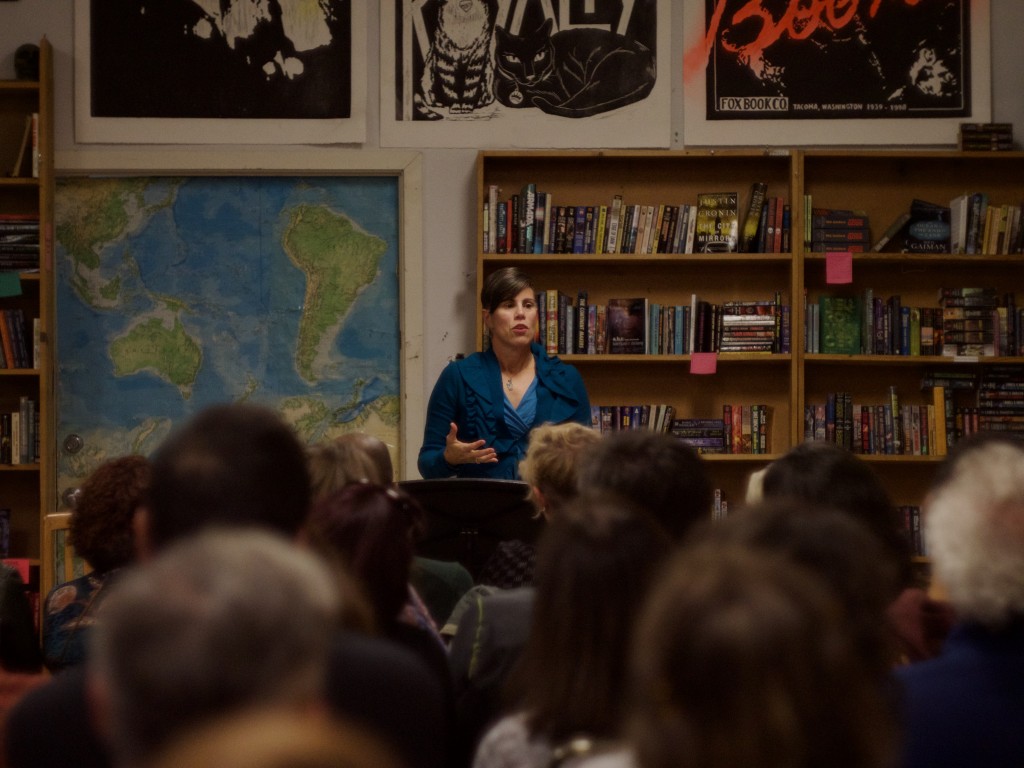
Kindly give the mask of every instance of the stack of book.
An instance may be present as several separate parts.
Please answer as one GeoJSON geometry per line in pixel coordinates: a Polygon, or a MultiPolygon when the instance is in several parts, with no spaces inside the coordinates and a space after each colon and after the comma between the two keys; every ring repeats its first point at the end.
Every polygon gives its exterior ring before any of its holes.
{"type": "Polygon", "coordinates": [[[721,454],[729,452],[726,442],[726,429],[723,419],[707,418],[673,418],[669,424],[668,433],[694,448],[700,454],[721,454]]]}
{"type": "Polygon", "coordinates": [[[981,430],[1008,432],[1024,437],[1024,366],[1016,365],[998,365],[983,370],[978,387],[977,397],[978,425],[981,430]]]}
{"type": "Polygon", "coordinates": [[[946,356],[993,356],[997,355],[996,332],[1000,296],[997,289],[985,287],[940,288],[939,301],[942,311],[942,340],[941,355],[946,356]]]}
{"type": "Polygon", "coordinates": [[[40,252],[39,219],[35,214],[0,213],[0,271],[9,271],[38,269],[40,252]]]}
{"type": "Polygon", "coordinates": [[[810,227],[810,249],[814,252],[865,252],[871,248],[872,241],[868,216],[862,212],[842,209],[813,208],[811,212],[810,227]]]}
{"type": "Polygon", "coordinates": [[[1012,123],[976,123],[964,122],[959,124],[958,137],[958,146],[961,151],[1008,151],[1013,149],[1013,128],[1012,123]]]}
{"type": "Polygon", "coordinates": [[[725,302],[720,305],[721,325],[718,347],[718,352],[780,352],[780,341],[781,307],[773,300],[750,302],[725,302]]]}

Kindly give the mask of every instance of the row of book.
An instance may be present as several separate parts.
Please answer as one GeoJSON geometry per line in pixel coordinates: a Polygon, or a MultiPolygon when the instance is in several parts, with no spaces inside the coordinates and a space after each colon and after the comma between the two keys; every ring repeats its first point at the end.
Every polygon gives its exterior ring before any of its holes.
{"type": "Polygon", "coordinates": [[[754,454],[761,455],[770,453],[771,439],[771,408],[764,404],[742,404],[729,403],[722,405],[722,418],[674,418],[669,426],[668,433],[682,440],[696,449],[700,454],[754,454]]]}
{"type": "Polygon", "coordinates": [[[743,352],[774,353],[790,351],[790,307],[782,303],[781,294],[769,300],[714,302],[705,301],[692,293],[690,305],[663,305],[643,297],[609,299],[606,303],[590,303],[587,289],[580,289],[575,297],[557,289],[538,291],[539,318],[537,340],[544,345],[548,354],[690,354],[694,352],[743,352]]]}
{"type": "Polygon", "coordinates": [[[811,353],[916,356],[920,355],[965,356],[1016,356],[1024,353],[1024,308],[1017,307],[1014,292],[1001,293],[992,287],[958,287],[939,289],[937,307],[910,306],[903,304],[899,295],[891,295],[884,299],[868,288],[859,296],[820,295],[816,302],[805,303],[805,351],[811,353]]]}
{"type": "Polygon", "coordinates": [[[1022,205],[1018,204],[998,204],[990,202],[988,194],[983,191],[959,195],[950,202],[949,213],[950,230],[949,251],[955,254],[1018,254],[1024,252],[1024,227],[1021,220],[1022,205]]]}
{"type": "Polygon", "coordinates": [[[33,320],[32,331],[28,328],[23,310],[19,308],[0,309],[0,369],[8,368],[15,369],[31,369],[36,367],[35,340],[37,333],[38,322],[33,320]]]}
{"type": "Polygon", "coordinates": [[[552,193],[538,191],[535,184],[529,182],[517,193],[503,200],[498,185],[490,185],[483,213],[483,250],[487,253],[554,254],[675,254],[737,252],[788,252],[791,210],[782,198],[766,196],[767,185],[761,183],[754,184],[741,233],[738,194],[734,192],[698,193],[696,203],[626,204],[622,195],[614,195],[608,205],[574,204],[556,206],[552,193]]]}
{"type": "Polygon", "coordinates": [[[39,219],[37,215],[26,214],[0,213],[0,271],[35,269],[39,267],[40,242],[39,235],[39,219]]]}
{"type": "Polygon", "coordinates": [[[38,463],[39,458],[39,437],[38,426],[39,416],[36,402],[27,396],[20,396],[18,410],[0,412],[0,464],[15,465],[38,463]]]}
{"type": "Polygon", "coordinates": [[[770,418],[771,409],[765,404],[724,404],[721,418],[699,417],[676,418],[674,406],[666,404],[633,404],[629,405],[592,405],[591,418],[593,428],[603,433],[627,430],[646,430],[666,433],[681,440],[691,446],[700,454],[768,454],[771,441],[770,418]]]}
{"type": "Polygon", "coordinates": [[[644,430],[658,432],[666,432],[675,414],[675,407],[668,404],[643,404],[611,405],[591,405],[591,426],[602,433],[631,430],[644,430]]]}
{"type": "Polygon", "coordinates": [[[871,455],[896,455],[939,456],[946,455],[949,447],[946,414],[944,402],[912,405],[901,404],[895,387],[891,387],[884,403],[866,404],[854,403],[850,392],[827,392],[825,402],[806,404],[804,412],[804,440],[826,442],[837,445],[858,454],[871,455]]]}

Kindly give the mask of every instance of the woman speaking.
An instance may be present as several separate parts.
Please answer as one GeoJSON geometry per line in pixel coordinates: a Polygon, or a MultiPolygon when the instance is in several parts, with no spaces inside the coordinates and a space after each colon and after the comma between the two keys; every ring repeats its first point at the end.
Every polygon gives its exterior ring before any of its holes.
{"type": "Polygon", "coordinates": [[[546,355],[543,347],[535,342],[539,312],[535,291],[528,277],[515,267],[506,267],[489,274],[481,291],[483,322],[489,334],[490,348],[450,363],[441,373],[429,399],[423,443],[418,458],[418,469],[424,478],[462,477],[479,478],[518,479],[518,464],[526,451],[530,429],[541,424],[573,421],[591,426],[590,402],[581,377],[574,367],[546,355]]]}

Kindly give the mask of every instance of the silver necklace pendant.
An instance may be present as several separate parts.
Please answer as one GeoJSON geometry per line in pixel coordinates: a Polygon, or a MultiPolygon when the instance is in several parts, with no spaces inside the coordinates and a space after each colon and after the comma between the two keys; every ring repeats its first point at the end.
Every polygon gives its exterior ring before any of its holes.
{"type": "Polygon", "coordinates": [[[509,377],[506,382],[506,389],[511,392],[513,387],[512,379],[513,378],[509,377]]]}

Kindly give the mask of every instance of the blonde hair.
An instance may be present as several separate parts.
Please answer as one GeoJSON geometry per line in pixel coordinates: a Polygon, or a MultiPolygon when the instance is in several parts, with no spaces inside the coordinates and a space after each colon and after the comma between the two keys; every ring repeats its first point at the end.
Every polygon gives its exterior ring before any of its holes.
{"type": "Polygon", "coordinates": [[[519,464],[520,477],[529,484],[538,488],[544,496],[548,507],[560,508],[577,496],[577,470],[580,456],[601,439],[601,434],[595,430],[575,422],[559,424],[544,424],[531,431],[529,446],[525,456],[519,464]]]}
{"type": "Polygon", "coordinates": [[[313,500],[319,500],[350,484],[358,482],[368,482],[378,485],[384,485],[385,481],[377,464],[369,454],[357,441],[338,438],[311,446],[307,453],[313,500]]]}

